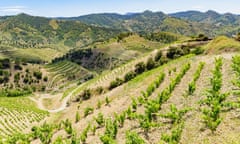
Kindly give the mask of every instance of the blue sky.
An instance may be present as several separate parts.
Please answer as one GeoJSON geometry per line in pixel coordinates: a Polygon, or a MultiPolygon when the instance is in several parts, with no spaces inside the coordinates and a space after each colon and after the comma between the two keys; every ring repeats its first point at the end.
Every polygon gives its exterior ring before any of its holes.
{"type": "Polygon", "coordinates": [[[32,15],[52,17],[63,16],[67,17],[83,15],[92,13],[113,12],[123,14],[129,12],[141,12],[145,10],[157,11],[161,11],[167,13],[171,13],[179,11],[194,10],[206,11],[211,9],[221,13],[232,12],[230,13],[240,14],[239,0],[83,0],[24,0],[1,0],[0,5],[0,15],[12,15],[24,12],[32,15]]]}

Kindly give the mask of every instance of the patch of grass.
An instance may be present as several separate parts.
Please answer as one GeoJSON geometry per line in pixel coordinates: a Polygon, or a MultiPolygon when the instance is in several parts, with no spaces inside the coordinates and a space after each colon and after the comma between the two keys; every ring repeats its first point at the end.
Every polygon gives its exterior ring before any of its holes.
{"type": "Polygon", "coordinates": [[[209,43],[205,46],[204,45],[204,49],[205,49],[207,54],[217,54],[225,52],[232,52],[239,51],[240,49],[240,42],[237,41],[233,39],[229,38],[225,36],[220,36],[216,38],[209,43]]]}

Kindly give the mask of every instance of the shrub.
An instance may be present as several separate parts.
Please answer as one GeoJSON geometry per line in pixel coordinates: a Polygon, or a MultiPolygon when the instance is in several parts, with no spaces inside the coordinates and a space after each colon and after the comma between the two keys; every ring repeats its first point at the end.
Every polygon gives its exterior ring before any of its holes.
{"type": "Polygon", "coordinates": [[[90,99],[91,95],[90,89],[84,89],[84,90],[81,96],[83,100],[87,100],[90,99]]]}
{"type": "Polygon", "coordinates": [[[103,87],[102,86],[98,86],[100,87],[97,87],[96,91],[98,94],[102,94],[104,91],[103,87]]]}
{"type": "Polygon", "coordinates": [[[119,78],[115,78],[117,79],[115,80],[110,83],[109,90],[113,90],[112,89],[117,87],[121,85],[123,82],[123,80],[119,78]]]}
{"type": "Polygon", "coordinates": [[[33,75],[35,75],[33,76],[40,80],[41,78],[42,80],[42,72],[38,71],[34,71],[33,75]]]}
{"type": "Polygon", "coordinates": [[[126,73],[124,77],[124,81],[127,82],[134,78],[136,76],[135,72],[131,71],[127,73],[126,73]]]}
{"type": "Polygon", "coordinates": [[[157,63],[162,57],[162,55],[163,55],[161,50],[159,50],[156,54],[154,58],[154,59],[157,63]]]}
{"type": "Polygon", "coordinates": [[[155,63],[151,57],[147,60],[146,66],[147,70],[150,70],[154,68],[155,67],[155,63]]]}
{"type": "Polygon", "coordinates": [[[177,58],[183,55],[183,52],[180,48],[176,47],[170,47],[167,53],[167,58],[168,58],[172,59],[177,58]]]}
{"type": "Polygon", "coordinates": [[[48,77],[46,76],[42,79],[46,82],[48,81],[48,77]]]}
{"type": "Polygon", "coordinates": [[[139,63],[135,65],[135,72],[136,74],[140,74],[144,72],[146,68],[146,64],[145,66],[144,62],[139,62],[139,63]]]}

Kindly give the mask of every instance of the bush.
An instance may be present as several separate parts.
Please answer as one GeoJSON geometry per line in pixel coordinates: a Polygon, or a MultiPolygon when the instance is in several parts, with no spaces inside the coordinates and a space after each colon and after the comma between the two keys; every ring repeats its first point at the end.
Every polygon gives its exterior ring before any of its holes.
{"type": "Polygon", "coordinates": [[[199,55],[204,53],[204,49],[200,47],[197,47],[193,49],[192,53],[198,55],[199,55]]]}
{"type": "Polygon", "coordinates": [[[135,65],[135,72],[136,74],[140,74],[144,72],[146,68],[146,64],[145,66],[144,62],[139,62],[139,63],[135,65]]]}
{"type": "Polygon", "coordinates": [[[111,82],[109,88],[109,90],[113,90],[112,89],[117,87],[121,85],[123,82],[123,80],[119,78],[116,78],[116,80],[111,82]]]}
{"type": "Polygon", "coordinates": [[[46,76],[42,79],[46,82],[48,81],[48,77],[46,76]]]}
{"type": "Polygon", "coordinates": [[[87,100],[90,99],[91,95],[90,89],[84,89],[83,94],[81,96],[83,100],[87,100]]]}
{"type": "Polygon", "coordinates": [[[124,77],[124,81],[127,82],[134,78],[136,76],[135,72],[131,71],[127,73],[126,73],[124,77]]]}
{"type": "Polygon", "coordinates": [[[154,68],[155,67],[155,63],[151,57],[147,60],[146,66],[147,70],[150,70],[154,68]]]}
{"type": "Polygon", "coordinates": [[[42,72],[38,71],[34,71],[33,76],[34,74],[34,78],[35,76],[38,80],[42,79],[42,72]]]}
{"type": "Polygon", "coordinates": [[[162,56],[163,55],[161,50],[159,50],[155,56],[154,60],[156,61],[156,62],[160,60],[162,56]]]}
{"type": "Polygon", "coordinates": [[[167,53],[167,58],[168,58],[172,59],[177,58],[185,54],[183,52],[180,48],[176,47],[170,47],[170,48],[167,53]]]}

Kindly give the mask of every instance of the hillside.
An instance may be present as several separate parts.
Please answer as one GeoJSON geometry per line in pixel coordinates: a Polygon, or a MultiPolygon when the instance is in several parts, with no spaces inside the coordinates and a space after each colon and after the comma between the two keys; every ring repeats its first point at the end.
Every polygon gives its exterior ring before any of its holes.
{"type": "Polygon", "coordinates": [[[59,19],[70,20],[76,20],[92,25],[106,27],[108,28],[121,29],[134,32],[159,32],[164,31],[181,34],[186,35],[195,35],[199,33],[204,33],[208,34],[206,29],[210,30],[211,26],[209,25],[200,25],[197,23],[189,22],[184,20],[176,19],[178,18],[173,18],[162,12],[157,12],[145,11],[142,13],[135,13],[130,15],[108,14],[96,14],[77,17],[69,18],[61,18],[59,19]]]}
{"type": "Polygon", "coordinates": [[[77,20],[91,25],[107,27],[108,28],[121,29],[136,32],[154,32],[165,31],[170,32],[187,35],[196,35],[202,33],[212,37],[218,35],[225,34],[230,36],[237,33],[239,28],[240,16],[228,13],[224,14],[219,14],[213,11],[209,11],[205,13],[194,11],[180,12],[172,14],[165,14],[162,12],[157,12],[145,11],[141,13],[134,13],[130,15],[110,14],[112,13],[95,14],[77,17],[67,18],[60,18],[58,19],[71,20],[77,20]]]}
{"type": "Polygon", "coordinates": [[[213,26],[212,32],[215,32],[216,36],[217,35],[225,34],[229,36],[235,35],[238,32],[239,28],[240,20],[240,16],[235,14],[228,13],[222,14],[220,14],[214,11],[210,10],[206,12],[205,13],[197,11],[192,11],[180,12],[172,14],[169,15],[171,16],[185,20],[196,22],[204,24],[209,24],[213,26]]]}
{"type": "Polygon", "coordinates": [[[12,16],[0,17],[0,144],[100,144],[150,144],[154,143],[161,144],[217,144],[240,143],[239,137],[240,125],[239,113],[240,79],[240,34],[233,37],[231,35],[238,33],[240,20],[238,15],[230,14],[220,14],[213,11],[202,12],[194,11],[181,12],[173,14],[165,14],[161,12],[146,11],[142,13],[130,13],[123,15],[113,13],[93,14],[78,17],[66,18],[52,18],[38,17],[22,14],[12,16]]]}
{"type": "MultiPolygon", "coordinates": [[[[159,49],[160,48],[166,44],[164,41],[162,43],[160,40],[156,41],[152,41],[148,40],[147,39],[136,34],[130,33],[125,33],[127,34],[122,33],[116,38],[111,39],[108,41],[103,42],[95,43],[86,47],[83,49],[76,49],[71,51],[65,55],[61,57],[55,59],[53,62],[57,62],[59,61],[66,60],[66,59],[78,64],[89,70],[93,71],[98,72],[98,73],[106,70],[110,70],[139,57],[143,56],[145,54],[150,52],[155,49],[159,49]]],[[[184,39],[179,39],[183,37],[175,37],[177,38],[172,40],[174,41],[181,40],[186,40],[184,39]]]]}
{"type": "MultiPolygon", "coordinates": [[[[239,57],[231,57],[237,54],[228,53],[216,56],[202,55],[198,56],[190,55],[173,60],[151,70],[142,73],[126,83],[102,94],[92,94],[89,99],[83,99],[80,103],[73,98],[71,104],[60,114],[50,116],[47,121],[55,123],[50,125],[45,124],[40,127],[34,127],[33,133],[35,138],[29,135],[25,137],[33,143],[43,143],[49,141],[57,143],[63,143],[73,141],[88,143],[103,143],[107,142],[120,143],[124,143],[128,141],[137,141],[143,143],[202,143],[226,143],[233,142],[238,143],[238,130],[237,126],[239,122],[237,114],[239,104],[237,99],[238,95],[234,90],[238,87],[231,82],[238,79],[234,76],[238,74],[237,69],[239,61],[239,57]],[[215,104],[218,110],[215,115],[218,119],[211,119],[213,116],[208,113],[215,110],[215,107],[210,107],[211,104],[215,104]],[[220,94],[218,95],[212,95],[210,89],[220,94]],[[41,133],[51,136],[47,138],[41,137],[41,133]],[[210,81],[211,77],[215,77],[217,81],[210,81]],[[221,84],[216,88],[212,86],[216,84],[221,84]],[[58,125],[54,125],[61,120],[64,120],[58,125]],[[225,97],[217,97],[221,95],[225,97]],[[171,138],[176,136],[176,139],[171,138]]],[[[18,135],[18,141],[24,137],[18,135]]],[[[95,81],[90,83],[94,85],[95,81]]]]}
{"type": "Polygon", "coordinates": [[[227,52],[238,52],[240,49],[240,43],[237,41],[233,39],[223,36],[220,36],[216,38],[204,47],[204,50],[205,48],[207,54],[219,54],[227,52]]]}
{"type": "Polygon", "coordinates": [[[44,51],[49,49],[55,53],[55,57],[65,53],[69,50],[78,47],[82,47],[89,44],[99,41],[103,41],[113,37],[120,32],[116,30],[90,26],[80,22],[70,21],[65,21],[55,20],[47,18],[41,17],[36,17],[24,14],[19,14],[19,15],[8,17],[0,22],[0,30],[1,34],[0,39],[0,46],[4,49],[3,55],[8,55],[7,51],[11,51],[11,58],[20,59],[23,57],[17,55],[23,50],[27,52],[27,57],[31,57],[44,61],[49,61],[49,59],[46,59],[40,55],[39,58],[30,52],[28,53],[27,51],[35,51],[31,49],[36,49],[44,51]]]}

